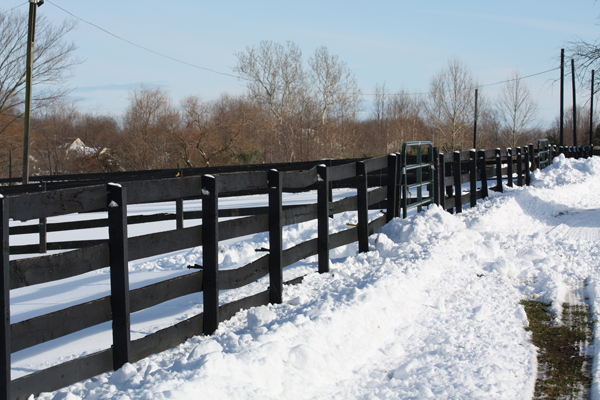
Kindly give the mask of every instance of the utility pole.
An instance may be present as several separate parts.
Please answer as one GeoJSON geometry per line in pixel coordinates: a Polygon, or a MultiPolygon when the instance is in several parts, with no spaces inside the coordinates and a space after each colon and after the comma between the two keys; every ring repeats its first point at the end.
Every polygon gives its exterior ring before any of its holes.
{"type": "Polygon", "coordinates": [[[478,96],[478,89],[475,89],[475,100],[474,119],[474,128],[473,145],[473,149],[477,150],[477,141],[476,143],[477,137],[477,126],[478,112],[477,108],[478,96]]]}
{"type": "Polygon", "coordinates": [[[560,87],[560,115],[559,120],[560,146],[564,146],[564,49],[561,49],[561,65],[560,70],[561,68],[560,87]]]}
{"type": "Polygon", "coordinates": [[[32,85],[33,55],[34,51],[35,33],[36,9],[44,3],[44,0],[29,0],[30,5],[29,10],[28,33],[27,51],[26,60],[27,64],[26,69],[26,83],[24,125],[24,136],[23,159],[23,173],[22,177],[24,185],[29,183],[29,151],[30,133],[32,85]]]}
{"type": "Polygon", "coordinates": [[[589,145],[590,147],[593,143],[593,115],[594,107],[593,109],[594,99],[594,75],[595,71],[593,70],[592,69],[591,80],[591,87],[590,108],[590,124],[589,141],[589,145]]]}
{"type": "Polygon", "coordinates": [[[576,104],[576,93],[575,78],[575,74],[574,59],[571,59],[572,84],[573,98],[573,146],[577,146],[578,145],[577,140],[577,122],[576,117],[577,113],[576,104]]]}

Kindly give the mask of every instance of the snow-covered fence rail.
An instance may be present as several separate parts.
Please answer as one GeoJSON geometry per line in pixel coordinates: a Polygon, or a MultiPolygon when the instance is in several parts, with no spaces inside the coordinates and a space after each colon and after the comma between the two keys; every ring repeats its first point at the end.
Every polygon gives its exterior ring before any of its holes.
{"type": "MultiPolygon", "coordinates": [[[[282,269],[309,256],[318,255],[318,270],[325,273],[329,268],[329,250],[355,242],[359,243],[359,251],[368,251],[368,236],[399,214],[400,182],[411,182],[410,177],[404,176],[399,155],[392,155],[329,167],[322,165],[302,172],[256,171],[129,182],[121,185],[105,184],[9,196],[0,199],[1,234],[3,242],[2,271],[1,276],[3,323],[0,327],[0,390],[2,399],[25,399],[31,394],[54,390],[119,367],[172,347],[195,335],[213,333],[220,322],[229,318],[239,310],[269,303],[281,302],[283,285],[298,282],[300,278],[284,283],[282,269]],[[59,254],[9,260],[9,220],[32,220],[73,213],[99,211],[108,212],[109,239],[59,254]],[[111,268],[111,295],[23,321],[10,324],[9,290],[71,277],[102,268],[111,268]],[[11,381],[11,354],[107,321],[113,321],[113,347],[33,373],[11,381]],[[178,200],[187,198],[202,198],[202,225],[127,238],[127,227],[136,220],[127,216],[127,205],[178,200]],[[131,261],[203,245],[203,261],[199,271],[132,290],[128,285],[127,263],[131,261]],[[179,297],[200,292],[204,299],[204,312],[136,340],[130,340],[129,315],[179,297]],[[270,245],[266,254],[247,265],[231,270],[218,270],[218,242],[261,232],[269,232],[270,245]],[[268,194],[269,207],[247,213],[252,215],[219,222],[224,213],[219,207],[219,197],[257,190],[268,194]],[[284,226],[317,219],[319,236],[284,250],[282,246],[282,230],[284,226]],[[237,289],[268,275],[270,283],[269,290],[226,304],[219,304],[219,290],[237,289]],[[346,211],[358,211],[358,226],[329,235],[329,216],[346,211]],[[318,202],[283,208],[282,192],[316,189],[318,202]],[[331,183],[353,179],[357,192],[355,196],[332,202],[330,190],[331,183]],[[377,171],[385,172],[385,183],[369,189],[368,174],[377,171]],[[376,204],[386,206],[385,214],[369,222],[367,209],[376,204]]],[[[503,176],[511,186],[516,172],[516,184],[527,185],[530,165],[535,165],[534,149],[530,145],[526,150],[515,149],[443,154],[434,149],[428,156],[437,161],[434,175],[435,202],[450,211],[461,212],[463,204],[475,202],[487,194],[487,180],[497,178],[496,190],[501,190],[503,176]],[[470,183],[468,193],[461,192],[463,183],[470,183]]],[[[585,154],[563,149],[568,155],[585,154]]],[[[241,209],[230,214],[244,215],[241,209]]]]}
{"type": "Polygon", "coordinates": [[[115,182],[130,182],[142,180],[154,180],[181,177],[201,176],[205,174],[218,174],[239,172],[262,171],[270,169],[276,169],[282,171],[296,171],[310,169],[321,163],[331,166],[340,165],[358,161],[363,159],[329,159],[325,160],[281,163],[237,165],[178,169],[169,169],[138,171],[113,172],[80,174],[44,175],[34,175],[29,178],[30,184],[21,185],[22,177],[0,179],[0,195],[12,195],[85,186],[115,182]]]}

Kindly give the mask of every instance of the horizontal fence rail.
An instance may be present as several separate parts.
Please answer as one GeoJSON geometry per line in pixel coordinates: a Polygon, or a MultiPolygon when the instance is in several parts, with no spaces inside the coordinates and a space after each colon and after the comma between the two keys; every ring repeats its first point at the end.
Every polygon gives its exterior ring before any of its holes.
{"type": "Polygon", "coordinates": [[[441,153],[428,142],[424,153],[420,143],[416,155],[396,153],[366,160],[334,160],[306,165],[306,170],[291,171],[291,166],[259,170],[223,171],[213,174],[189,175],[184,171],[178,176],[162,179],[143,179],[157,175],[132,174],[135,180],[118,184],[87,181],[84,186],[47,189],[0,197],[2,249],[3,324],[0,330],[2,383],[0,398],[19,399],[59,389],[175,346],[195,335],[213,333],[221,322],[228,319],[241,309],[281,302],[284,285],[300,283],[302,276],[284,283],[282,269],[311,256],[317,256],[318,272],[329,271],[329,250],[357,242],[359,252],[369,251],[368,237],[400,213],[401,207],[420,207],[433,202],[449,212],[460,213],[466,204],[473,206],[488,195],[488,180],[497,182],[489,190],[502,191],[504,186],[529,185],[531,170],[561,153],[568,157],[590,157],[593,148],[532,147],[441,153]],[[72,277],[103,268],[110,268],[111,286],[110,295],[33,318],[10,324],[9,290],[72,277]],[[11,380],[11,354],[112,320],[113,347],[11,380]],[[199,270],[133,290],[129,288],[127,262],[199,246],[203,246],[203,260],[199,270]],[[202,293],[204,305],[202,313],[136,340],[130,340],[130,314],[194,293],[202,293]],[[264,255],[236,269],[219,270],[218,242],[261,232],[269,232],[269,247],[264,255]],[[287,225],[317,220],[317,237],[283,250],[282,229],[287,225]],[[108,227],[107,239],[48,243],[46,233],[108,227]],[[239,289],[266,276],[270,278],[268,290],[227,304],[219,304],[219,291],[239,289]],[[219,207],[219,198],[260,192],[267,195],[269,206],[228,209],[219,207]],[[176,201],[176,212],[151,215],[127,216],[127,209],[134,204],[176,201]],[[176,220],[176,229],[132,237],[127,236],[129,226],[167,220],[176,220]],[[358,224],[335,234],[328,233],[331,216],[348,211],[358,212],[358,224]],[[288,206],[282,204],[283,192],[317,191],[317,203],[288,206]],[[101,212],[103,218],[72,222],[49,223],[48,218],[67,214],[101,212]],[[10,238],[25,234],[39,234],[39,244],[9,246],[10,238]],[[356,188],[354,195],[332,202],[332,186],[356,188]],[[202,200],[202,211],[184,211],[184,201],[202,200]],[[10,221],[39,220],[37,225],[9,226],[10,221]],[[368,209],[381,209],[383,214],[369,221],[368,209]],[[184,227],[184,220],[201,220],[201,225],[184,227]],[[418,197],[410,199],[409,188],[418,188],[418,197]],[[10,260],[10,254],[31,256],[10,260]],[[49,250],[69,250],[54,254],[43,254],[49,250]],[[462,189],[468,182],[469,190],[462,189]]]}

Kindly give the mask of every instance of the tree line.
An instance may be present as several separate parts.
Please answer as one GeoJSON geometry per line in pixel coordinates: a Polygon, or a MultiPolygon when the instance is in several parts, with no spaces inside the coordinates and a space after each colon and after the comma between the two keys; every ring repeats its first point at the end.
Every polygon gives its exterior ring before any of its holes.
{"type": "MultiPolygon", "coordinates": [[[[477,125],[477,148],[514,147],[526,145],[534,139],[548,137],[553,144],[558,144],[559,117],[550,127],[542,127],[537,120],[537,104],[519,71],[515,70],[503,85],[498,96],[492,100],[480,89],[475,103],[475,91],[479,86],[476,77],[460,59],[452,58],[432,76],[428,93],[416,95],[401,89],[393,91],[383,82],[375,85],[371,93],[363,94],[350,67],[325,47],[319,47],[306,58],[296,43],[264,41],[235,54],[238,63],[232,68],[246,87],[245,93],[238,95],[223,94],[214,100],[204,100],[198,95],[191,95],[176,103],[163,88],[143,86],[131,89],[127,108],[121,116],[82,112],[76,103],[68,100],[67,91],[44,92],[36,99],[31,128],[31,169],[34,174],[86,173],[312,160],[328,158],[372,157],[399,151],[404,141],[430,140],[444,152],[473,148],[473,132],[477,125]]],[[[26,32],[26,14],[13,12],[0,15],[0,176],[18,175],[21,170],[23,119],[22,111],[23,83],[19,73],[25,52],[15,51],[26,32]]],[[[43,18],[38,23],[45,32],[47,43],[36,49],[38,82],[65,83],[73,66],[78,64],[75,45],[65,40],[65,34],[76,27],[71,21],[55,27],[43,18]]],[[[578,143],[587,143],[589,111],[578,107],[578,143]]],[[[565,112],[565,144],[572,142],[572,112],[565,112]]]]}

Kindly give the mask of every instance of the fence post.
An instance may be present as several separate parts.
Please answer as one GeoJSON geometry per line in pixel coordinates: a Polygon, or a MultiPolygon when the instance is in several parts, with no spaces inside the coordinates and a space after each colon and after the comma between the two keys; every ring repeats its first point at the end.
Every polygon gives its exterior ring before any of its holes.
{"type": "Polygon", "coordinates": [[[269,295],[269,302],[273,304],[278,304],[282,302],[283,284],[282,257],[282,230],[283,226],[282,221],[282,176],[279,171],[273,169],[268,172],[269,198],[269,271],[270,278],[269,295]]]}
{"type": "Polygon", "coordinates": [[[507,173],[507,186],[512,187],[513,187],[513,149],[511,148],[507,148],[507,168],[508,166],[507,173]]]}
{"type": "Polygon", "coordinates": [[[472,148],[469,152],[469,167],[470,189],[470,206],[473,207],[476,205],[477,193],[477,152],[472,148]]]}
{"type": "Polygon", "coordinates": [[[176,229],[181,230],[179,229],[183,229],[184,218],[183,203],[183,198],[179,198],[177,199],[176,200],[176,229]]]}
{"type": "Polygon", "coordinates": [[[111,291],[112,323],[113,349],[113,369],[117,370],[130,361],[131,357],[130,340],[130,312],[129,291],[128,258],[127,213],[127,202],[126,189],[117,184],[108,184],[108,219],[111,291]]]}
{"type": "Polygon", "coordinates": [[[486,161],[485,149],[480,149],[478,152],[479,168],[480,172],[481,184],[482,198],[489,197],[488,188],[486,161]]]}
{"type": "Polygon", "coordinates": [[[397,209],[395,205],[397,201],[396,199],[397,193],[397,166],[398,158],[396,154],[393,153],[388,155],[388,169],[387,192],[387,203],[386,222],[390,221],[397,216],[397,209]]]}
{"type": "MultiPolygon", "coordinates": [[[[333,182],[332,182],[328,180],[328,200],[330,203],[333,202],[333,182]]],[[[331,167],[333,166],[333,160],[329,158],[328,163],[329,165],[326,166],[331,167]]]]}
{"type": "Polygon", "coordinates": [[[329,185],[328,168],[323,164],[317,165],[317,173],[321,183],[317,190],[318,197],[317,202],[318,234],[317,243],[318,249],[318,269],[319,273],[325,273],[329,271],[329,198],[328,191],[329,185]]]}
{"type": "Polygon", "coordinates": [[[404,220],[407,216],[407,208],[403,205],[408,204],[410,197],[410,191],[408,188],[408,174],[406,170],[407,156],[405,148],[405,153],[402,154],[400,162],[400,172],[399,176],[400,180],[399,190],[400,189],[399,204],[402,209],[402,217],[404,220]]]}
{"type": "Polygon", "coordinates": [[[534,171],[535,169],[539,168],[539,153],[536,158],[536,155],[535,150],[536,150],[533,144],[531,142],[529,145],[529,149],[531,165],[530,171],[534,171]]]}
{"type": "Polygon", "coordinates": [[[403,156],[401,152],[396,152],[397,157],[396,184],[397,192],[396,190],[396,194],[395,215],[400,217],[400,208],[402,197],[401,199],[402,194],[402,190],[401,186],[403,181],[403,156]]]}
{"type": "Polygon", "coordinates": [[[11,399],[10,393],[11,379],[11,352],[10,307],[10,278],[9,255],[9,204],[8,199],[0,195],[0,234],[2,241],[2,257],[0,263],[1,270],[0,279],[2,294],[0,307],[3,311],[2,319],[3,323],[2,329],[0,329],[1,363],[0,372],[1,376],[0,391],[0,398],[11,399]]]}
{"type": "Polygon", "coordinates": [[[525,172],[525,183],[528,187],[530,185],[531,161],[533,157],[532,151],[530,150],[534,147],[531,144],[529,147],[527,146],[524,148],[525,152],[524,156],[526,165],[525,172]]]}
{"type": "Polygon", "coordinates": [[[41,253],[47,253],[47,218],[44,217],[39,219],[38,227],[39,229],[39,248],[38,252],[41,253]]]}
{"type": "Polygon", "coordinates": [[[368,252],[368,187],[366,167],[364,161],[358,161],[356,164],[357,188],[358,222],[358,228],[357,226],[358,236],[359,252],[368,252]]]}
{"type": "MultiPolygon", "coordinates": [[[[532,171],[536,169],[539,163],[539,159],[537,164],[536,161],[534,146],[531,142],[528,146],[529,162],[528,167],[529,171],[532,171]]],[[[539,153],[538,155],[538,160],[539,158],[539,153]]]]}
{"type": "Polygon", "coordinates": [[[454,151],[454,188],[455,210],[456,213],[462,213],[462,197],[461,164],[461,160],[460,162],[461,155],[459,151],[454,151]]]}
{"type": "Polygon", "coordinates": [[[503,192],[503,188],[502,181],[503,183],[502,174],[502,162],[501,151],[500,147],[495,149],[496,173],[496,181],[497,185],[495,189],[494,190],[501,193],[503,192]]]}
{"type": "Polygon", "coordinates": [[[517,185],[519,186],[523,186],[523,162],[522,151],[521,147],[517,147],[516,149],[517,153],[517,185]]]}
{"type": "MultiPolygon", "coordinates": [[[[448,177],[453,177],[454,175],[455,164],[453,160],[452,162],[445,166],[447,167],[445,173],[447,178],[448,177]]],[[[453,188],[455,188],[451,185],[445,187],[445,191],[447,199],[448,198],[454,198],[454,193],[453,188]]],[[[451,214],[455,212],[455,208],[451,208],[447,211],[451,213],[451,214]]]]}
{"type": "MultiPolygon", "coordinates": [[[[39,253],[47,253],[47,217],[43,217],[39,219],[38,229],[39,227],[39,253]]],[[[46,190],[46,182],[44,181],[41,183],[42,187],[42,191],[45,192],[46,190]]]]}
{"type": "Polygon", "coordinates": [[[211,175],[202,175],[202,234],[203,256],[203,294],[204,302],[203,333],[208,336],[217,330],[219,321],[219,290],[218,267],[218,191],[215,177],[211,175]]]}
{"type": "Polygon", "coordinates": [[[439,191],[438,189],[439,197],[439,205],[445,210],[446,207],[445,202],[446,193],[445,182],[446,173],[444,157],[444,153],[439,153],[438,157],[438,161],[439,169],[438,167],[439,183],[439,191]]]}

